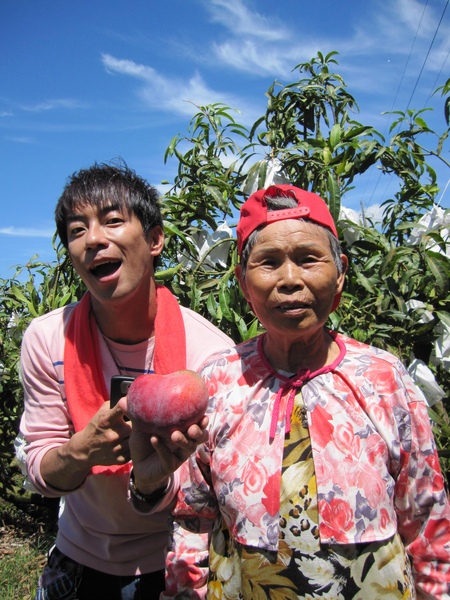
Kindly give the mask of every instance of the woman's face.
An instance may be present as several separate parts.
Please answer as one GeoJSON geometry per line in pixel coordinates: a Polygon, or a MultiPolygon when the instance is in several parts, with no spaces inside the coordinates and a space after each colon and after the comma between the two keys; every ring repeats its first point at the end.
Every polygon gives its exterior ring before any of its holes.
{"type": "Polygon", "coordinates": [[[267,225],[259,232],[256,242],[249,255],[245,277],[243,277],[239,266],[236,272],[246,299],[270,336],[282,336],[279,340],[303,341],[307,342],[309,337],[321,331],[331,311],[335,296],[342,291],[347,265],[347,258],[342,254],[343,272],[339,277],[332,255],[326,231],[321,227],[309,222],[290,219],[275,222],[267,225]]]}

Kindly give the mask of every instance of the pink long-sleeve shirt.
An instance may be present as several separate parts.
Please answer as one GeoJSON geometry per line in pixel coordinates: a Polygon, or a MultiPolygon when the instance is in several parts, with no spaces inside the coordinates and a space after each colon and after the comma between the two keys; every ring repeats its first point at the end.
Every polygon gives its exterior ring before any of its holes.
{"type": "MultiPolygon", "coordinates": [[[[79,488],[64,495],[63,511],[60,516],[56,544],[60,551],[80,563],[109,574],[128,575],[151,572],[164,568],[164,552],[167,542],[169,509],[178,485],[178,472],[174,477],[169,493],[151,514],[138,513],[131,505],[128,493],[129,473],[117,475],[89,475],[79,488]]],[[[41,494],[50,497],[61,497],[61,491],[48,486],[42,477],[40,467],[42,458],[50,449],[65,444],[74,431],[65,400],[64,377],[64,332],[74,304],[35,319],[25,333],[22,345],[22,374],[25,398],[25,408],[19,431],[25,440],[26,471],[30,483],[41,494]]],[[[209,355],[232,345],[231,340],[205,319],[192,311],[181,307],[186,334],[187,369],[197,370],[209,355]]],[[[130,346],[105,340],[100,333],[99,337],[105,383],[109,390],[111,376],[118,374],[116,363],[126,366],[128,373],[136,375],[143,371],[142,365],[148,366],[153,353],[154,339],[130,346]]]]}

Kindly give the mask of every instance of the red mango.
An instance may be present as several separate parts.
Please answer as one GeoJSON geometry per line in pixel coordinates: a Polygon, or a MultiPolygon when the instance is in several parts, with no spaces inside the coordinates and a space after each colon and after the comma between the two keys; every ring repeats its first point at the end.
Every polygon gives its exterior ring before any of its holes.
{"type": "Polygon", "coordinates": [[[166,375],[150,374],[145,374],[138,377],[130,385],[127,396],[127,413],[140,429],[151,435],[156,435],[164,439],[168,439],[173,431],[178,430],[185,432],[189,426],[199,422],[205,414],[208,403],[208,393],[206,385],[201,377],[193,371],[187,370],[181,370],[166,375]]]}

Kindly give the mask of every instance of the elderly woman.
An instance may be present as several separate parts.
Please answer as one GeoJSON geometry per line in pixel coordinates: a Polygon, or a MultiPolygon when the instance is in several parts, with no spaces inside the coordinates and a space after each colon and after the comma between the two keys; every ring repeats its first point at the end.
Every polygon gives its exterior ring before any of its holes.
{"type": "Polygon", "coordinates": [[[450,598],[450,510],[423,396],[395,356],[325,329],[327,318],[339,303],[348,262],[340,248],[334,223],[325,202],[315,194],[287,185],[277,185],[253,194],[242,206],[237,232],[240,261],[236,273],[246,299],[263,326],[266,333],[212,357],[201,372],[209,387],[209,439],[185,465],[185,474],[174,513],[173,535],[168,555],[167,598],[262,599],[379,599],[450,598]],[[192,535],[188,530],[207,534],[192,535]]]}

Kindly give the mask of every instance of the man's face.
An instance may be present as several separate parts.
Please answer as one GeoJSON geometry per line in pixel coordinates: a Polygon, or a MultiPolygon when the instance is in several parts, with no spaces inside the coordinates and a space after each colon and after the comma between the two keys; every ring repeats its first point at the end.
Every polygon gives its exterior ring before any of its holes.
{"type": "MultiPolygon", "coordinates": [[[[271,338],[293,342],[308,342],[309,338],[321,331],[331,311],[335,296],[342,291],[344,275],[338,276],[332,254],[328,237],[324,229],[312,223],[290,219],[267,224],[258,234],[256,242],[249,255],[245,277],[237,270],[238,275],[244,295],[271,338]]],[[[346,259],[343,255],[344,267],[346,267],[346,259]]]]}
{"type": "Polygon", "coordinates": [[[164,242],[163,230],[158,226],[154,228],[145,236],[139,219],[126,209],[111,205],[101,207],[86,204],[77,207],[67,220],[68,250],[73,265],[94,298],[101,304],[110,303],[119,303],[132,297],[140,292],[147,295],[153,272],[154,257],[161,253],[164,242]]]}

